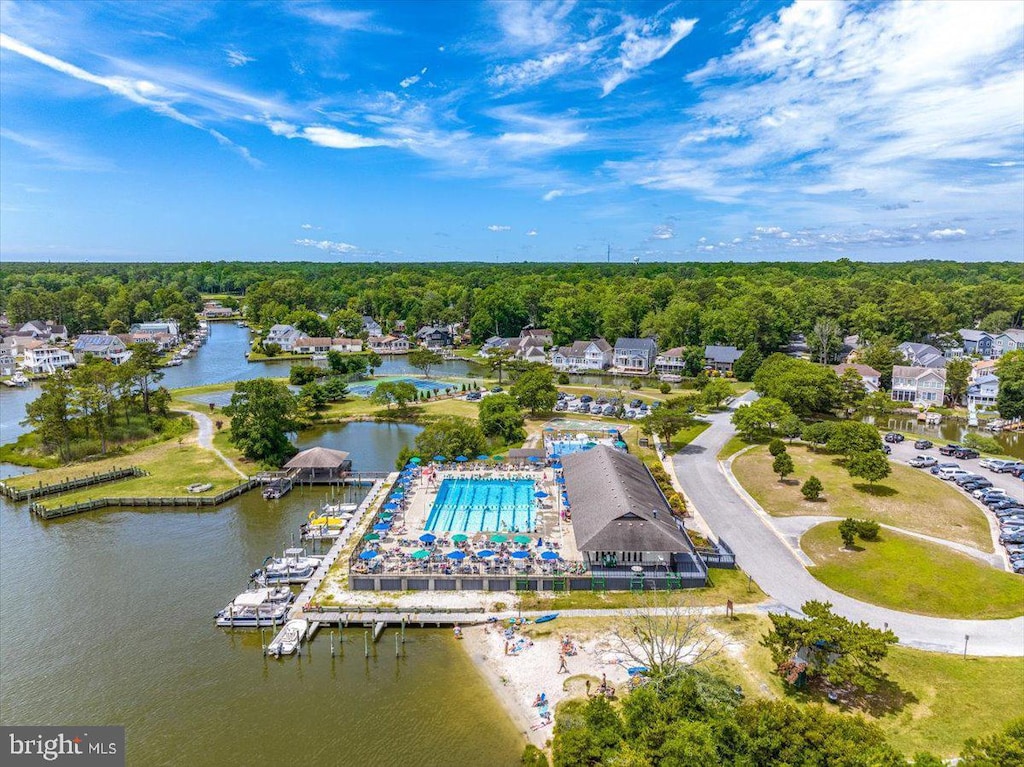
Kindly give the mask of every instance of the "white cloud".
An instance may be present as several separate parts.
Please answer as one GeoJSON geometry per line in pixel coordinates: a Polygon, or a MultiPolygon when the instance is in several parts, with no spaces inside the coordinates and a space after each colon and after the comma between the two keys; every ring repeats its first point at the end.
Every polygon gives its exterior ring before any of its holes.
{"type": "Polygon", "coordinates": [[[651,64],[667,55],[677,43],[686,37],[693,31],[698,19],[679,18],[672,22],[667,33],[659,34],[661,26],[656,20],[650,20],[639,23],[627,33],[620,45],[620,52],[616,65],[617,69],[602,82],[602,96],[607,96],[619,86],[651,64]]]}
{"type": "Polygon", "coordinates": [[[952,240],[963,239],[967,234],[966,230],[962,228],[948,228],[937,229],[929,232],[928,236],[930,239],[939,241],[944,240],[952,240]]]}
{"type": "Polygon", "coordinates": [[[382,34],[397,34],[397,31],[387,27],[374,21],[374,12],[370,11],[341,9],[324,4],[293,1],[280,6],[285,10],[310,22],[344,32],[355,31],[382,34]]]}
{"type": "Polygon", "coordinates": [[[314,225],[307,223],[301,224],[301,228],[305,230],[309,230],[314,229],[314,225]]]}
{"type": "Polygon", "coordinates": [[[569,34],[570,27],[566,19],[575,6],[575,0],[520,0],[516,2],[497,1],[491,6],[497,10],[497,22],[503,34],[503,41],[507,46],[517,49],[543,48],[563,39],[569,34]]]}
{"type": "Polygon", "coordinates": [[[561,74],[584,67],[592,61],[601,44],[600,40],[587,40],[559,50],[547,53],[539,57],[509,64],[496,65],[491,71],[488,82],[494,88],[508,92],[512,92],[531,87],[561,74]]]}
{"type": "Polygon", "coordinates": [[[79,151],[69,146],[67,140],[51,137],[31,136],[5,128],[0,128],[0,137],[30,150],[36,155],[50,161],[56,169],[62,170],[102,172],[112,170],[112,165],[108,161],[79,151]]]}
{"type": "Polygon", "coordinates": [[[233,68],[240,67],[257,60],[255,58],[247,55],[241,51],[232,47],[230,47],[224,50],[228,65],[233,68]]]}
{"type": "Polygon", "coordinates": [[[566,190],[560,189],[552,189],[544,194],[542,198],[544,202],[549,202],[554,200],[564,195],[566,190]]]}
{"type": "Polygon", "coordinates": [[[427,67],[423,67],[418,74],[413,75],[405,78],[399,84],[401,88],[406,89],[419,82],[422,77],[427,71],[427,67]]]}
{"type": "Polygon", "coordinates": [[[349,253],[360,250],[357,246],[348,243],[328,240],[315,240],[307,238],[293,240],[293,244],[298,246],[315,248],[324,251],[338,253],[349,253]]]}
{"type": "Polygon", "coordinates": [[[536,229],[530,229],[525,233],[527,237],[528,236],[533,237],[538,235],[538,233],[536,229]]]}
{"type": "Polygon", "coordinates": [[[660,225],[655,227],[651,236],[654,239],[664,240],[671,239],[675,237],[674,229],[668,225],[660,225]]]}
{"type": "Polygon", "coordinates": [[[575,119],[529,114],[520,107],[506,105],[492,110],[487,114],[517,129],[501,133],[496,139],[499,144],[520,153],[542,152],[561,149],[578,144],[586,140],[587,134],[575,119]]]}
{"type": "Polygon", "coordinates": [[[506,225],[498,225],[492,224],[487,227],[488,230],[492,232],[507,232],[511,231],[511,227],[506,225]]]}
{"type": "Polygon", "coordinates": [[[279,121],[272,121],[267,123],[267,127],[276,135],[284,136],[290,139],[299,138],[304,139],[316,145],[327,148],[349,150],[376,147],[396,147],[401,146],[403,142],[397,140],[369,137],[339,129],[331,126],[317,125],[302,127],[279,121]]]}

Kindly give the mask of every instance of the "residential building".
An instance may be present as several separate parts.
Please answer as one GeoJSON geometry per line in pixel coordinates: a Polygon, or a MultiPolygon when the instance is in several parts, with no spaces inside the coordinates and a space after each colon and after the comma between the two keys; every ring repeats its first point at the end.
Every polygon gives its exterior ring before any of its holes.
{"type": "Polygon", "coordinates": [[[963,353],[970,355],[977,355],[983,357],[990,357],[993,352],[993,345],[994,339],[992,334],[980,330],[970,329],[962,329],[957,332],[961,340],[963,353]]]}
{"type": "Polygon", "coordinates": [[[531,344],[545,347],[549,347],[553,345],[553,333],[550,329],[538,328],[525,328],[521,330],[519,338],[521,339],[520,346],[529,338],[531,344]]]}
{"type": "Polygon", "coordinates": [[[329,337],[303,337],[294,341],[291,352],[295,354],[325,354],[331,350],[331,345],[332,339],[329,337]]]}
{"type": "Polygon", "coordinates": [[[998,397],[999,385],[999,380],[997,376],[992,374],[988,374],[977,379],[973,384],[969,385],[966,393],[968,406],[979,408],[994,408],[998,397]]]}
{"type": "Polygon", "coordinates": [[[409,339],[404,336],[393,335],[389,335],[383,336],[369,336],[367,343],[370,349],[379,354],[384,355],[405,354],[409,352],[411,345],[409,339]]]}
{"type": "Polygon", "coordinates": [[[869,366],[860,364],[843,363],[832,367],[838,376],[842,376],[848,370],[854,370],[860,376],[866,392],[871,393],[879,391],[880,387],[880,372],[869,366]]]}
{"type": "Polygon", "coordinates": [[[215,306],[205,306],[202,312],[203,316],[211,319],[234,317],[237,313],[236,311],[227,307],[215,306]]]}
{"type": "Polygon", "coordinates": [[[275,324],[270,329],[263,341],[263,345],[272,344],[278,344],[283,351],[292,352],[296,343],[308,337],[296,328],[290,325],[284,324],[275,324]]]}
{"type": "Polygon", "coordinates": [[[102,334],[83,334],[76,339],[73,348],[74,359],[80,363],[87,355],[107,360],[117,365],[128,359],[131,355],[123,341],[116,335],[102,334]]]}
{"type": "Polygon", "coordinates": [[[538,344],[537,345],[527,344],[516,351],[516,358],[532,363],[545,364],[548,362],[548,356],[542,345],[538,344]]]}
{"type": "Polygon", "coordinates": [[[685,347],[675,347],[659,354],[655,360],[655,371],[660,374],[669,374],[682,375],[685,369],[685,347]]]}
{"type": "Polygon", "coordinates": [[[453,335],[451,330],[443,326],[434,326],[428,325],[422,327],[416,334],[416,338],[420,345],[433,350],[451,347],[453,342],[453,335]]]}
{"type": "Polygon", "coordinates": [[[20,335],[27,335],[36,339],[42,340],[48,343],[55,343],[68,340],[68,334],[65,326],[51,321],[45,321],[34,320],[22,324],[16,332],[20,335]]]}
{"type": "Polygon", "coordinates": [[[1024,329],[1008,329],[1000,333],[994,335],[993,346],[993,356],[1001,356],[1012,351],[1020,350],[1024,350],[1024,329]]]}
{"type": "Polygon", "coordinates": [[[381,336],[383,332],[381,325],[369,315],[364,315],[362,318],[362,330],[368,333],[369,336],[381,336]]]}
{"type": "Polygon", "coordinates": [[[559,348],[553,353],[551,361],[553,366],[558,371],[605,370],[612,364],[613,350],[610,344],[603,338],[597,338],[589,341],[576,341],[570,346],[564,346],[559,348]]]}
{"type": "Polygon", "coordinates": [[[943,352],[934,346],[928,344],[909,342],[903,342],[896,348],[908,361],[910,366],[919,367],[944,368],[947,360],[943,352]]]}
{"type": "Polygon", "coordinates": [[[361,338],[354,338],[336,337],[331,339],[331,350],[346,353],[359,353],[363,351],[363,342],[361,338]]]}
{"type": "Polygon", "coordinates": [[[944,400],[946,384],[946,369],[942,368],[923,366],[894,366],[892,381],[891,399],[897,402],[941,405],[944,400]]]}
{"type": "Polygon", "coordinates": [[[44,344],[26,349],[22,366],[27,371],[34,374],[45,373],[51,373],[58,369],[72,367],[76,364],[74,356],[67,350],[44,344]]]}
{"type": "Polygon", "coordinates": [[[988,360],[978,360],[973,363],[971,372],[968,378],[968,383],[972,384],[984,376],[994,374],[997,362],[998,361],[990,359],[988,360]]]}
{"type": "Polygon", "coordinates": [[[645,375],[652,372],[657,354],[657,345],[653,338],[619,338],[616,342],[613,355],[613,365],[620,373],[629,374],[645,375]]]}
{"type": "Polygon", "coordinates": [[[15,368],[15,361],[9,347],[5,344],[0,344],[0,376],[8,376],[13,375],[15,368]]]}
{"type": "Polygon", "coordinates": [[[733,346],[710,345],[705,347],[704,356],[704,368],[714,370],[724,373],[731,373],[735,363],[744,352],[733,346]]]}
{"type": "Polygon", "coordinates": [[[491,352],[499,350],[509,350],[514,351],[518,346],[519,339],[496,336],[491,336],[483,344],[479,352],[480,356],[488,357],[491,352]]]}
{"type": "Polygon", "coordinates": [[[180,336],[179,324],[173,320],[158,320],[151,322],[135,323],[129,329],[129,333],[147,333],[151,334],[162,333],[169,335],[177,341],[180,336]]]}

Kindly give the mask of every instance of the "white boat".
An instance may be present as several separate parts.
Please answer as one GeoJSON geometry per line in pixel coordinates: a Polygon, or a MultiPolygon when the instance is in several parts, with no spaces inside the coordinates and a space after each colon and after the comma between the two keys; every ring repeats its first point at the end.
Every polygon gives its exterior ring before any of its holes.
{"type": "Polygon", "coordinates": [[[29,383],[29,379],[27,378],[22,370],[17,370],[11,377],[8,382],[11,385],[17,387],[26,387],[29,383]]]}
{"type": "Polygon", "coordinates": [[[312,355],[312,361],[327,361],[328,359],[327,354],[317,354],[312,355]]]}
{"type": "Polygon", "coordinates": [[[261,575],[263,580],[267,585],[278,583],[304,583],[310,579],[316,568],[320,563],[320,559],[307,556],[303,548],[287,548],[281,558],[269,557],[265,560],[261,575]]]}
{"type": "Polygon", "coordinates": [[[289,607],[294,595],[286,586],[275,588],[262,588],[244,592],[238,596],[222,610],[216,614],[216,625],[221,627],[242,628],[256,628],[280,625],[286,621],[289,607]]]}
{"type": "Polygon", "coordinates": [[[267,653],[278,657],[295,653],[305,637],[308,627],[308,622],[304,619],[294,619],[289,621],[278,635],[267,645],[267,653]]]}

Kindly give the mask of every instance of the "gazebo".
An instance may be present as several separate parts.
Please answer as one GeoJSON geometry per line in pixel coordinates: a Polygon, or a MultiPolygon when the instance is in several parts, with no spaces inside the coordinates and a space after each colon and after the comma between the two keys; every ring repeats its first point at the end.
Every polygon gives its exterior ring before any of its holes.
{"type": "Polygon", "coordinates": [[[348,452],[331,449],[317,446],[300,452],[283,466],[295,481],[314,481],[318,479],[327,481],[340,478],[351,471],[351,463],[348,452]]]}

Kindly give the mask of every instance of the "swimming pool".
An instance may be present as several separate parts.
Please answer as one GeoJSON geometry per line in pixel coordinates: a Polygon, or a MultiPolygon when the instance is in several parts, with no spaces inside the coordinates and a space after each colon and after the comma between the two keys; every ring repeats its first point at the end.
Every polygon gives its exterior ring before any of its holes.
{"type": "Polygon", "coordinates": [[[369,397],[379,384],[386,381],[391,382],[398,382],[411,383],[419,391],[430,391],[432,392],[445,389],[446,387],[457,386],[450,383],[427,379],[402,377],[396,378],[379,379],[367,382],[352,384],[348,386],[349,393],[356,396],[369,397]]]}
{"type": "Polygon", "coordinates": [[[570,440],[551,440],[547,442],[547,446],[548,456],[556,454],[562,457],[577,452],[589,449],[588,445],[592,447],[595,441],[589,439],[583,440],[572,439],[570,440]]]}
{"type": "Polygon", "coordinates": [[[535,504],[533,479],[467,479],[449,478],[442,481],[425,526],[427,531],[462,532],[526,532],[532,530],[535,504]]]}

